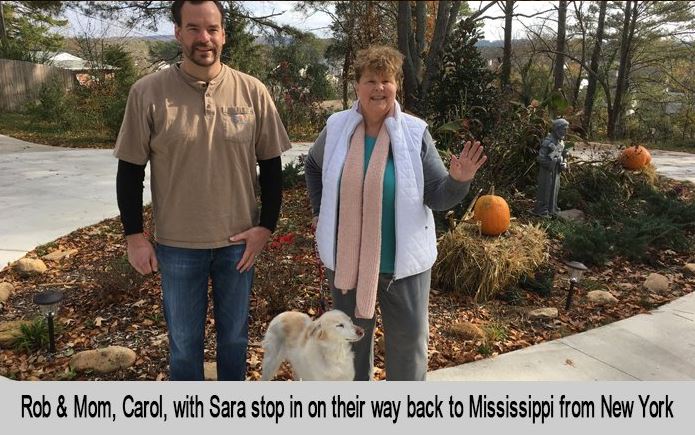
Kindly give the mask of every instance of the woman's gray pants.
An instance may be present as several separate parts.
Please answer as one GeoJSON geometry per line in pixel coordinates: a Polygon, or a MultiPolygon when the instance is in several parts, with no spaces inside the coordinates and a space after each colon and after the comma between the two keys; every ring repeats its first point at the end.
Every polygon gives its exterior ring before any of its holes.
{"type": "MultiPolygon", "coordinates": [[[[386,376],[387,380],[414,381],[425,381],[428,363],[428,336],[429,332],[428,311],[431,269],[419,274],[392,281],[392,274],[380,274],[377,293],[377,300],[381,310],[384,331],[386,376]]],[[[355,319],[356,291],[353,289],[344,294],[334,286],[334,272],[327,269],[327,275],[333,300],[333,308],[343,311],[351,317],[354,323],[365,329],[365,336],[353,345],[355,356],[355,380],[371,380],[374,360],[374,331],[376,320],[376,315],[371,319],[355,319]]]]}

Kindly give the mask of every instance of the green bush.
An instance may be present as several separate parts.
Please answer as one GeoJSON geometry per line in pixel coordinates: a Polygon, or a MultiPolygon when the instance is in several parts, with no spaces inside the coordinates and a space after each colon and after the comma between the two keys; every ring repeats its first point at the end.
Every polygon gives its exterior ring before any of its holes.
{"type": "Polygon", "coordinates": [[[452,121],[460,121],[471,136],[479,138],[486,136],[495,129],[498,118],[498,108],[499,92],[494,84],[496,79],[495,74],[487,67],[487,63],[475,45],[482,37],[482,31],[469,20],[462,20],[455,28],[444,49],[442,64],[432,82],[432,86],[424,106],[425,116],[435,127],[434,137],[439,141],[441,149],[450,148],[452,138],[437,131],[440,126],[452,121]]]}
{"type": "Polygon", "coordinates": [[[695,230],[695,202],[680,200],[677,190],[668,189],[650,180],[647,174],[625,171],[612,160],[597,164],[581,163],[573,165],[572,172],[563,174],[563,186],[559,197],[565,196],[561,204],[582,208],[592,221],[583,225],[560,222],[552,222],[547,229],[563,239],[563,248],[572,258],[590,264],[599,264],[614,256],[619,255],[635,261],[649,261],[654,257],[654,249],[688,252],[692,246],[692,235],[695,230]]]}
{"type": "Polygon", "coordinates": [[[30,112],[39,119],[41,120],[54,122],[64,127],[69,127],[71,112],[69,108],[69,103],[68,94],[62,81],[57,77],[52,77],[42,85],[39,91],[39,99],[38,104],[32,106],[30,112]]]}
{"type": "Polygon", "coordinates": [[[283,188],[287,189],[295,187],[305,182],[304,173],[304,164],[303,159],[298,159],[300,160],[287,163],[283,168],[282,173],[282,180],[283,188]]]}
{"type": "Polygon", "coordinates": [[[569,226],[569,231],[564,234],[564,238],[563,247],[572,259],[588,265],[603,264],[612,256],[611,236],[611,232],[601,225],[596,223],[569,226]]]}

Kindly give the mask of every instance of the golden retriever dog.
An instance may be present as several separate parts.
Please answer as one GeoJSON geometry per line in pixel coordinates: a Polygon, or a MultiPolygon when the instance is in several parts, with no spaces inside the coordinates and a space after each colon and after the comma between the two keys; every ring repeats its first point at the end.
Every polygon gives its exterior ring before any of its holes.
{"type": "Polygon", "coordinates": [[[361,327],[354,325],[349,316],[338,310],[332,310],[325,313],[313,322],[308,315],[298,312],[285,312],[278,315],[270,322],[263,341],[264,356],[261,380],[272,380],[281,363],[286,360],[291,364],[295,380],[354,380],[354,356],[350,343],[360,340],[364,335],[364,331],[361,327]]]}

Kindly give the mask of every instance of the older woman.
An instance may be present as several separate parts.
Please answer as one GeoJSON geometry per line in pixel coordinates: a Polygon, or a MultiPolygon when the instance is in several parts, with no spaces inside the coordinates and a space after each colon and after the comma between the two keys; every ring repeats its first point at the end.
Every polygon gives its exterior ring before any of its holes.
{"type": "Polygon", "coordinates": [[[351,109],[332,115],[310,151],[306,162],[305,173],[314,216],[318,218],[316,232],[319,254],[326,268],[335,308],[348,313],[358,325],[365,329],[366,337],[354,344],[356,380],[371,380],[373,366],[373,348],[376,300],[379,302],[384,327],[386,350],[386,375],[388,380],[425,380],[427,370],[428,310],[431,269],[437,257],[435,227],[431,209],[444,210],[452,207],[463,199],[476,172],[487,159],[479,142],[466,143],[460,157],[452,156],[449,172],[444,166],[428,131],[426,122],[403,112],[395,99],[401,76],[403,57],[396,49],[382,46],[374,46],[358,52],[355,64],[356,92],[358,100],[351,109]]]}

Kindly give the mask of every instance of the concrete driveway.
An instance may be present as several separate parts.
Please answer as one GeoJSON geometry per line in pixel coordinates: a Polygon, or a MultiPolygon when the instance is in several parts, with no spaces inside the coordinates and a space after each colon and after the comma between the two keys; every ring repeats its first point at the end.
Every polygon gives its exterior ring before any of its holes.
{"type": "MultiPolygon", "coordinates": [[[[688,181],[695,183],[695,154],[682,152],[655,150],[649,150],[652,157],[652,162],[655,166],[658,174],[677,180],[688,181]]],[[[607,158],[616,158],[618,155],[618,148],[609,144],[592,143],[590,147],[580,144],[576,148],[571,151],[571,154],[583,160],[599,160],[607,158]]]]}
{"type": "MultiPolygon", "coordinates": [[[[112,155],[112,150],[79,149],[61,148],[34,144],[0,135],[0,225],[0,269],[8,263],[24,256],[26,252],[84,226],[90,225],[119,214],[116,202],[115,181],[117,161],[112,155]]],[[[148,170],[145,192],[145,200],[150,202],[148,170]]]]}

